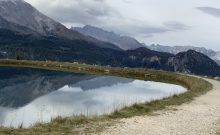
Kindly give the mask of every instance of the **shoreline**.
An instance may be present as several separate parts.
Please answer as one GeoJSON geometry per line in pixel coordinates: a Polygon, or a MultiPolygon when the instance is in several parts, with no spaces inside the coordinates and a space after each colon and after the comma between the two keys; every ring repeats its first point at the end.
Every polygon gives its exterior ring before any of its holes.
{"type": "Polygon", "coordinates": [[[190,135],[202,134],[207,135],[219,135],[220,117],[219,110],[220,112],[220,84],[217,80],[205,79],[214,85],[212,90],[205,94],[195,98],[192,102],[178,106],[171,106],[167,109],[154,112],[155,115],[136,116],[131,118],[123,119],[113,127],[110,127],[106,130],[101,133],[101,135],[112,135],[110,134],[118,135],[122,135],[145,134],[151,135],[160,134],[170,134],[181,135],[185,134],[190,135]]]}
{"type": "Polygon", "coordinates": [[[51,70],[70,72],[76,71],[86,73],[98,74],[115,76],[122,77],[151,81],[168,83],[180,85],[188,89],[188,91],[182,94],[160,100],[157,100],[152,102],[139,104],[135,104],[131,106],[122,108],[121,110],[117,110],[109,115],[96,116],[90,117],[80,116],[64,118],[59,117],[55,119],[50,123],[46,124],[36,124],[35,126],[25,129],[21,126],[19,129],[11,128],[0,128],[0,133],[8,133],[15,134],[32,133],[39,134],[46,130],[48,133],[46,134],[52,134],[65,132],[65,134],[69,134],[74,131],[75,134],[79,134],[83,132],[87,133],[94,132],[100,132],[107,128],[105,124],[109,125],[114,124],[121,119],[126,118],[130,118],[136,116],[142,116],[149,115],[156,111],[165,109],[166,107],[176,105],[180,105],[184,103],[191,102],[194,98],[204,94],[212,89],[212,84],[202,79],[186,75],[164,71],[151,70],[145,69],[135,69],[114,67],[91,65],[82,64],[74,63],[61,62],[41,61],[29,61],[21,60],[23,61],[11,60],[0,60],[0,66],[23,67],[44,69],[51,70]],[[87,129],[78,132],[73,129],[82,128],[91,123],[95,126],[93,131],[87,131],[87,129]],[[99,125],[102,122],[103,127],[99,125]]]}

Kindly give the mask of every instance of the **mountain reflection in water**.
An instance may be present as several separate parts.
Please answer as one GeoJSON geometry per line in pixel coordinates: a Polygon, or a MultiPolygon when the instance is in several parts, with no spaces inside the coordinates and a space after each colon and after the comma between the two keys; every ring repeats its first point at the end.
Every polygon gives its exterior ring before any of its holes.
{"type": "Polygon", "coordinates": [[[180,86],[169,84],[155,82],[136,80],[118,77],[108,76],[104,76],[80,73],[73,73],[61,72],[27,68],[22,68],[0,67],[0,125],[8,127],[10,126],[17,127],[22,123],[25,128],[37,122],[49,122],[53,117],[62,116],[68,116],[84,114],[85,115],[99,115],[109,113],[116,109],[136,103],[142,103],[144,102],[162,98],[185,92],[187,90],[180,86]]]}

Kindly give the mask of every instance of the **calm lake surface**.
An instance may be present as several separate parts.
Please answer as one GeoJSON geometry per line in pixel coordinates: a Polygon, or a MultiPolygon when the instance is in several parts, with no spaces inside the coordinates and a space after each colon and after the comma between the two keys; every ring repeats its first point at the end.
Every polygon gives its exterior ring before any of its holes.
{"type": "Polygon", "coordinates": [[[26,68],[22,68],[0,67],[0,126],[9,127],[17,127],[22,124],[26,127],[30,126],[37,122],[49,122],[53,118],[59,116],[68,116],[84,114],[85,115],[98,115],[110,113],[116,109],[119,109],[127,105],[131,105],[135,103],[142,103],[144,102],[171,96],[175,94],[186,92],[186,89],[180,86],[176,85],[154,82],[129,79],[125,78],[77,73],[68,73],[36,69],[26,68]]]}

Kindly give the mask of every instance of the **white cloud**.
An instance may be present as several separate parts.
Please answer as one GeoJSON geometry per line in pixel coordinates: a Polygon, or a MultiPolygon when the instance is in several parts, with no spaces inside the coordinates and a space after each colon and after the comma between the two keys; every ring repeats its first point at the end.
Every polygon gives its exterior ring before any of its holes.
{"type": "Polygon", "coordinates": [[[25,0],[47,15],[69,27],[72,26],[82,26],[88,24],[104,28],[125,35],[133,36],[142,41],[148,44],[153,43],[157,43],[171,45],[186,45],[203,46],[209,48],[220,50],[220,39],[218,36],[220,32],[220,18],[216,17],[216,13],[220,6],[219,0],[185,0],[183,1],[171,0],[103,0],[31,0],[25,0]],[[197,7],[207,7],[202,9],[198,10],[197,7]],[[213,14],[213,9],[215,9],[215,14],[213,14]]]}

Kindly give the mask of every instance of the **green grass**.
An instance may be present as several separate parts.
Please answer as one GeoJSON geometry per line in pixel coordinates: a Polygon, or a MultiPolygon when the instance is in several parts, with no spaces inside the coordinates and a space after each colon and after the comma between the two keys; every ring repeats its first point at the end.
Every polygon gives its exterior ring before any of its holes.
{"type": "Polygon", "coordinates": [[[108,115],[96,116],[84,117],[86,116],[76,116],[65,118],[58,117],[51,122],[47,124],[37,124],[32,127],[27,129],[21,128],[17,129],[11,128],[0,128],[0,134],[23,135],[28,134],[39,135],[44,134],[48,135],[73,134],[85,134],[96,133],[100,132],[110,125],[112,125],[122,118],[127,118],[135,116],[150,115],[154,111],[165,109],[167,106],[178,105],[192,101],[196,97],[201,95],[212,89],[212,85],[208,82],[202,79],[182,74],[163,71],[159,71],[147,69],[134,69],[114,67],[96,66],[82,64],[64,63],[59,62],[31,61],[2,60],[0,60],[0,65],[5,66],[25,67],[38,68],[53,70],[73,72],[84,72],[88,73],[110,75],[131,78],[152,81],[162,82],[176,84],[186,87],[188,90],[187,92],[180,95],[176,95],[172,97],[166,98],[162,100],[157,100],[149,103],[137,104],[132,105],[119,110],[115,110],[112,114],[108,115]]]}

